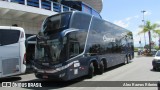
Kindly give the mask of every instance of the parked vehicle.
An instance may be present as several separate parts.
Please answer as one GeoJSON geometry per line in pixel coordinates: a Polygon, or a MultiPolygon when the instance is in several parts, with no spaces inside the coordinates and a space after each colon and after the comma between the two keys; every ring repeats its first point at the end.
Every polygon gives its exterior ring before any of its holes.
{"type": "Polygon", "coordinates": [[[158,85],[158,90],[160,90],[160,81],[158,81],[157,87],[158,85]]]}
{"type": "Polygon", "coordinates": [[[138,49],[138,55],[142,55],[143,51],[142,49],[138,49]]]}
{"type": "Polygon", "coordinates": [[[24,29],[20,27],[6,26],[0,26],[0,78],[1,78],[14,75],[25,73],[26,67],[26,56],[25,39],[25,34],[24,29]]]}
{"type": "Polygon", "coordinates": [[[160,67],[160,50],[156,52],[154,59],[152,62],[153,70],[158,70],[160,67]]]}
{"type": "Polygon", "coordinates": [[[151,54],[154,56],[156,54],[157,50],[155,49],[151,49],[151,54]]]}

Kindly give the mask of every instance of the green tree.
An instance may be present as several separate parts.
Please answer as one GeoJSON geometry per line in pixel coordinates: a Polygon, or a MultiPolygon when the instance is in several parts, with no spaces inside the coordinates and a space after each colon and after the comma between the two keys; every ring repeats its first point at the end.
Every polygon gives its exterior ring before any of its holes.
{"type": "Polygon", "coordinates": [[[151,31],[155,31],[155,29],[156,29],[158,25],[156,24],[151,24],[151,22],[150,21],[146,21],[146,24],[142,27],[143,26],[139,26],[142,28],[142,32],[141,30],[138,34],[144,33],[148,32],[149,40],[149,52],[151,52],[151,39],[152,41],[151,36],[151,31]]]}

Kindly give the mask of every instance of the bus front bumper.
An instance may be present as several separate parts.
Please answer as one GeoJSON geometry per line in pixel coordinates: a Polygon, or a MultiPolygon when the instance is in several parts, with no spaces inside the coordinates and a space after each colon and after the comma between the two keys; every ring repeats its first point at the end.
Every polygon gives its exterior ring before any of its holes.
{"type": "Polygon", "coordinates": [[[65,70],[60,71],[56,70],[47,70],[37,69],[35,66],[34,68],[35,76],[38,78],[43,79],[47,79],[58,80],[62,81],[60,80],[64,81],[67,80],[67,76],[65,72],[65,70]]]}

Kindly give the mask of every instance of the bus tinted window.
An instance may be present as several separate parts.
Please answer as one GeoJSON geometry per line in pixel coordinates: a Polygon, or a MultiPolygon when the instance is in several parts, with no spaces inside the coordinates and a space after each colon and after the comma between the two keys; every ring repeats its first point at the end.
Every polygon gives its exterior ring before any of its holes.
{"type": "Polygon", "coordinates": [[[83,13],[75,13],[71,21],[71,28],[81,29],[86,30],[88,30],[91,18],[91,16],[83,13]]]}
{"type": "Polygon", "coordinates": [[[43,31],[46,32],[51,31],[55,31],[56,33],[57,30],[66,29],[67,28],[69,24],[69,20],[71,15],[71,13],[67,13],[63,14],[59,14],[54,16],[48,17],[44,23],[43,27],[43,31]]]}
{"type": "Polygon", "coordinates": [[[3,45],[7,45],[17,43],[19,39],[20,33],[20,31],[16,30],[0,30],[0,44],[3,45]]]}
{"type": "Polygon", "coordinates": [[[77,42],[70,42],[70,47],[69,54],[70,52],[70,57],[73,57],[79,54],[79,43],[77,42]]]}
{"type": "Polygon", "coordinates": [[[69,44],[70,48],[70,51],[69,49],[70,54],[70,58],[71,57],[75,56],[83,52],[84,51],[85,43],[87,35],[87,31],[86,33],[85,30],[82,30],[78,32],[73,32],[69,34],[70,46],[69,44]]]}
{"type": "Polygon", "coordinates": [[[121,33],[125,32],[126,34],[126,31],[119,27],[108,22],[106,22],[102,20],[97,18],[93,18],[92,21],[91,28],[88,40],[89,45],[90,43],[89,49],[89,53],[92,53],[90,54],[96,55],[98,53],[104,54],[108,53],[112,54],[110,53],[121,53],[123,51],[123,47],[125,47],[127,42],[125,36],[122,36],[121,33]]]}

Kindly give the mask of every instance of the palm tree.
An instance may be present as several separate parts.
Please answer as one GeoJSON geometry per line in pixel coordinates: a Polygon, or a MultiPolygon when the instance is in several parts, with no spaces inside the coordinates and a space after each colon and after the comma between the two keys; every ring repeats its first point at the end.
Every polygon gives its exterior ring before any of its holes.
{"type": "MultiPolygon", "coordinates": [[[[143,27],[143,30],[138,33],[139,34],[148,32],[149,40],[149,52],[151,52],[151,31],[155,31],[155,29],[156,29],[158,25],[156,24],[151,24],[151,22],[150,21],[146,21],[146,23],[143,27]]],[[[141,26],[140,25],[140,27],[141,27],[141,26]]]]}

